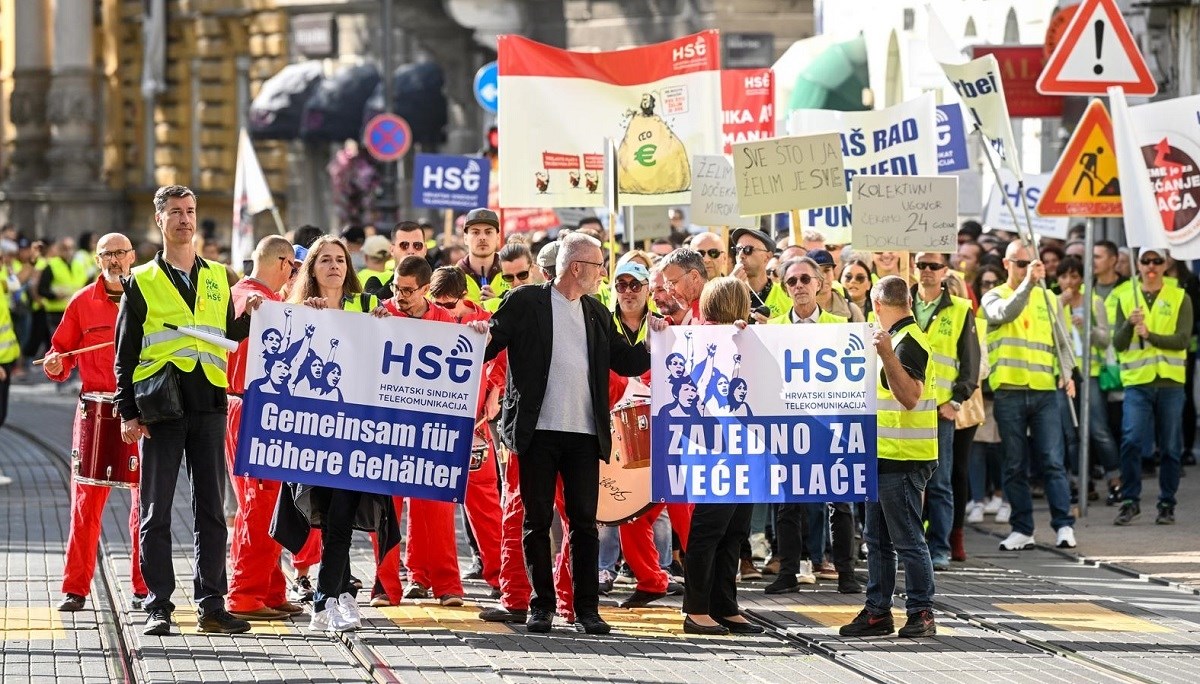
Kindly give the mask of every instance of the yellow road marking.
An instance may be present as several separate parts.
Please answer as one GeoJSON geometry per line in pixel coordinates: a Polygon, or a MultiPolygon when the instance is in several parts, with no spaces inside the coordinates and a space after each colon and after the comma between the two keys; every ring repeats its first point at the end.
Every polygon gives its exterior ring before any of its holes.
{"type": "MultiPolygon", "coordinates": [[[[862,609],[858,606],[818,605],[811,606],[798,605],[789,606],[789,610],[801,614],[813,622],[827,628],[837,628],[849,623],[856,617],[862,609]]],[[[894,608],[892,612],[894,622],[898,627],[903,625],[907,619],[907,614],[898,611],[894,608]]],[[[937,630],[940,636],[952,636],[959,633],[954,629],[938,623],[937,630]]]]}
{"type": "Polygon", "coordinates": [[[0,641],[18,641],[63,639],[68,636],[57,610],[51,607],[0,607],[0,641]]]}
{"type": "MultiPolygon", "coordinates": [[[[248,633],[259,635],[269,635],[282,636],[298,634],[295,624],[287,620],[275,620],[271,621],[250,621],[251,628],[248,633]]],[[[200,633],[198,627],[198,617],[194,610],[182,610],[178,608],[172,616],[177,623],[181,633],[200,633]]],[[[301,615],[300,619],[305,621],[305,616],[301,615]]]]}
{"type": "Polygon", "coordinates": [[[1081,602],[1056,603],[1050,602],[1038,602],[1036,603],[1013,603],[995,604],[996,608],[1048,625],[1075,632],[1125,632],[1148,633],[1173,633],[1174,629],[1091,603],[1081,602]]]}
{"type": "MultiPolygon", "coordinates": [[[[435,603],[418,603],[378,608],[380,612],[397,626],[407,630],[442,630],[465,633],[507,633],[524,630],[521,626],[481,621],[477,616],[479,608],[475,606],[443,607],[435,603]]],[[[682,627],[682,616],[677,608],[644,608],[631,610],[606,607],[601,607],[601,615],[611,625],[615,632],[634,637],[677,638],[692,638],[694,635],[684,635],[682,627]]]]}

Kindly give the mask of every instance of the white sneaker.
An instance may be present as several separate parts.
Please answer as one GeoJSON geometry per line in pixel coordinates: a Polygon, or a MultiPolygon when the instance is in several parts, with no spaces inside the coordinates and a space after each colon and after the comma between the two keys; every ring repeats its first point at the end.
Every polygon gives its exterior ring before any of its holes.
{"type": "Polygon", "coordinates": [[[325,610],[318,612],[315,604],[313,605],[309,627],[309,631],[322,633],[332,631],[331,620],[339,612],[336,599],[327,599],[325,610]]]}
{"type": "Polygon", "coordinates": [[[1010,504],[1004,501],[997,511],[995,517],[995,522],[1001,524],[1007,524],[1010,520],[1012,510],[1010,504]]]}
{"type": "Polygon", "coordinates": [[[0,474],[0,486],[5,486],[11,484],[14,480],[10,477],[2,474],[0,474]]]}
{"type": "Polygon", "coordinates": [[[977,502],[971,502],[967,505],[969,510],[965,522],[973,524],[984,522],[985,508],[984,504],[977,502]]]}
{"type": "Polygon", "coordinates": [[[983,507],[984,514],[989,515],[996,515],[1001,508],[1004,502],[1002,497],[992,496],[987,499],[983,507]]]}
{"type": "Polygon", "coordinates": [[[766,561],[770,556],[770,546],[766,538],[765,533],[757,533],[750,535],[749,540],[751,548],[751,552],[753,560],[766,561]]]}
{"type": "Polygon", "coordinates": [[[1063,526],[1057,532],[1057,548],[1071,549],[1076,547],[1076,541],[1073,529],[1071,526],[1063,526]]]}
{"type": "Polygon", "coordinates": [[[1036,543],[1033,535],[1027,535],[1014,531],[999,544],[999,549],[1003,551],[1018,551],[1035,548],[1036,543]]]}
{"type": "Polygon", "coordinates": [[[359,629],[361,626],[361,613],[359,607],[355,598],[348,593],[344,593],[339,596],[338,605],[341,611],[342,615],[348,623],[353,625],[353,629],[359,629]]]}
{"type": "Polygon", "coordinates": [[[328,613],[329,629],[336,632],[344,632],[358,630],[361,626],[361,622],[348,615],[337,599],[328,599],[326,603],[327,607],[325,612],[328,613]]]}
{"type": "Polygon", "coordinates": [[[797,574],[797,581],[801,584],[816,584],[817,581],[813,569],[812,562],[808,560],[803,560],[799,562],[799,570],[797,574]]]}

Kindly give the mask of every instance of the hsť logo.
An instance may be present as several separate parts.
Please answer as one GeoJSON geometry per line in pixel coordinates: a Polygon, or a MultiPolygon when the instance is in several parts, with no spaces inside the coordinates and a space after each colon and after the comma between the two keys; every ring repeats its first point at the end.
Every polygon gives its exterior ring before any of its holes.
{"type": "Polygon", "coordinates": [[[479,190],[481,179],[481,168],[479,162],[475,160],[470,160],[465,168],[460,168],[453,166],[425,166],[422,175],[422,187],[426,189],[434,188],[439,190],[452,191],[466,190],[468,192],[475,192],[479,190]]]}
{"type": "Polygon", "coordinates": [[[942,109],[937,109],[935,114],[937,138],[937,145],[943,147],[950,144],[952,137],[952,129],[949,120],[949,116],[942,109]]]}
{"type": "Polygon", "coordinates": [[[838,349],[820,348],[814,352],[806,348],[796,351],[790,348],[785,350],[783,366],[785,382],[793,382],[794,373],[799,372],[801,382],[810,382],[815,379],[820,382],[831,382],[839,379],[839,374],[853,382],[861,381],[865,375],[865,356],[861,353],[866,349],[863,340],[857,335],[851,334],[846,348],[841,352],[840,359],[838,349]]]}
{"type": "Polygon", "coordinates": [[[454,346],[447,354],[437,345],[424,345],[414,350],[414,345],[408,342],[401,344],[397,351],[391,340],[385,342],[382,361],[381,374],[388,375],[394,363],[399,365],[401,375],[408,376],[414,373],[423,380],[435,380],[446,374],[454,383],[466,383],[470,378],[470,369],[471,361],[467,356],[473,352],[473,345],[465,336],[459,335],[454,346]]]}

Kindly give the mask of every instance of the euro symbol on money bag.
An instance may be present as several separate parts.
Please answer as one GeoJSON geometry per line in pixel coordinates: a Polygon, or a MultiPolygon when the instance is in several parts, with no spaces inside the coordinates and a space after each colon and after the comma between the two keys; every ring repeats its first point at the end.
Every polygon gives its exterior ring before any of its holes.
{"type": "Polygon", "coordinates": [[[645,93],[637,109],[628,112],[629,117],[625,133],[617,150],[618,176],[618,188],[621,193],[648,195],[657,195],[690,190],[691,173],[688,153],[682,141],[662,118],[655,114],[656,100],[653,94],[645,93]]]}

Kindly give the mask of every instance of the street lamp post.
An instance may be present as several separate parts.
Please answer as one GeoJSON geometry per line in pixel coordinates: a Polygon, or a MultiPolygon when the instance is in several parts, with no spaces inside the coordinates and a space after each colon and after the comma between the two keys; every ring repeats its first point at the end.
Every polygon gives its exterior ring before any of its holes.
{"type": "MultiPolygon", "coordinates": [[[[380,43],[383,83],[384,111],[391,114],[394,108],[394,93],[392,37],[392,20],[393,0],[381,0],[381,14],[380,43]]],[[[383,224],[380,228],[389,229],[395,223],[397,207],[396,186],[397,182],[395,162],[384,162],[383,167],[383,182],[377,210],[383,224]]]]}

